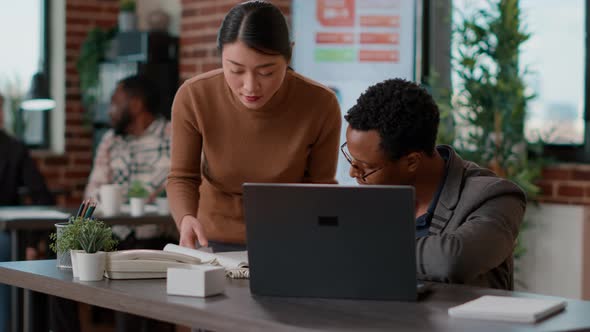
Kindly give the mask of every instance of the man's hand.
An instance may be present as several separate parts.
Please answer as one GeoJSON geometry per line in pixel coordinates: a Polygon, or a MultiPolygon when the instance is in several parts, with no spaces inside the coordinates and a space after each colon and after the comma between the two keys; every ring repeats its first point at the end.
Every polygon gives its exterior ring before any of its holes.
{"type": "Polygon", "coordinates": [[[202,247],[208,247],[208,241],[205,235],[202,224],[197,220],[199,219],[189,215],[187,215],[182,218],[180,225],[180,246],[194,249],[197,240],[202,247]]]}

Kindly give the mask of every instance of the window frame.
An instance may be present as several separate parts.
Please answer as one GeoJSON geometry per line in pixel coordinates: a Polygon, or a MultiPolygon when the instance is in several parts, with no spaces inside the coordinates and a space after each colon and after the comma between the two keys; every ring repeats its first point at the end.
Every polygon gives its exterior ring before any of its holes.
{"type": "MultiPolygon", "coordinates": [[[[441,74],[439,78],[442,87],[450,89],[451,85],[450,78],[452,69],[450,61],[451,43],[451,20],[441,20],[440,17],[445,17],[452,14],[453,9],[451,0],[423,0],[423,17],[422,28],[423,32],[422,49],[422,59],[421,72],[419,78],[421,82],[427,82],[427,78],[433,73],[441,74]],[[448,60],[444,64],[436,60],[438,54],[449,54],[448,60]]],[[[585,0],[585,48],[586,52],[584,62],[584,107],[583,119],[585,123],[584,132],[584,140],[582,144],[564,144],[544,143],[543,148],[543,156],[559,162],[580,163],[590,163],[590,112],[589,108],[590,102],[590,65],[589,61],[590,43],[590,0],[585,0]]],[[[532,150],[528,154],[533,155],[532,150]]]]}
{"type": "Polygon", "coordinates": [[[590,104],[590,83],[589,85],[590,75],[589,57],[590,43],[589,37],[590,31],[590,0],[585,0],[585,48],[586,52],[584,60],[585,69],[584,70],[584,110],[583,121],[585,122],[584,133],[584,140],[582,144],[559,144],[545,143],[543,149],[543,155],[558,161],[584,163],[590,162],[590,114],[588,107],[590,104]]]}
{"type": "MultiPolygon", "coordinates": [[[[50,0],[39,0],[41,14],[40,16],[42,29],[40,45],[40,54],[42,57],[42,67],[38,69],[44,75],[47,85],[48,91],[51,91],[51,72],[50,68],[51,60],[50,52],[51,38],[51,19],[50,0]]],[[[24,136],[23,139],[27,147],[33,150],[46,150],[50,148],[51,144],[51,118],[50,113],[55,110],[50,110],[41,112],[40,117],[41,117],[43,137],[40,143],[31,143],[27,142],[24,136]]]]}

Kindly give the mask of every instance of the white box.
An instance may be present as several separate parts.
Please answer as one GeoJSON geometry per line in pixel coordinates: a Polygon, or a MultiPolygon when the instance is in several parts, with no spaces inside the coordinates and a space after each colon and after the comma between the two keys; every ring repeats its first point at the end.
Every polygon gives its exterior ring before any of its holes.
{"type": "Polygon", "coordinates": [[[215,295],[223,292],[225,287],[225,269],[222,267],[206,265],[192,265],[191,268],[168,268],[167,273],[167,294],[174,295],[204,297],[215,295]]]}

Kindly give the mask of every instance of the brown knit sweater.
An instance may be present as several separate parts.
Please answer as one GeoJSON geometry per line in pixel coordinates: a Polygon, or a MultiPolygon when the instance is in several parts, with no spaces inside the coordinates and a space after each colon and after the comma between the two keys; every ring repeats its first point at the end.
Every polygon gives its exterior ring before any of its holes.
{"type": "Polygon", "coordinates": [[[171,168],[168,178],[167,190],[173,216],[178,226],[185,215],[195,215],[203,225],[208,240],[240,244],[245,243],[245,230],[242,205],[242,183],[249,182],[300,183],[336,183],[335,177],[338,155],[341,124],[341,115],[337,100],[333,92],[321,85],[289,70],[281,87],[268,103],[258,110],[247,109],[232,93],[224,78],[222,70],[215,70],[197,76],[185,82],[177,92],[172,108],[172,135],[171,168]]]}

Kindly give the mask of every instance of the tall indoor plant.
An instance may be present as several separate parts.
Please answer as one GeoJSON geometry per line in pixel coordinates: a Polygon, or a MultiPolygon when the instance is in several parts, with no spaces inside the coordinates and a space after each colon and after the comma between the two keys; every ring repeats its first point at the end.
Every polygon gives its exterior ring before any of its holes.
{"type": "Polygon", "coordinates": [[[521,48],[531,35],[523,29],[522,14],[519,7],[519,0],[496,0],[488,2],[489,10],[480,10],[471,16],[465,17],[456,29],[454,36],[457,46],[457,53],[453,60],[453,67],[458,79],[454,103],[465,131],[457,137],[455,144],[466,159],[472,160],[490,168],[500,175],[516,182],[533,198],[538,194],[539,189],[534,183],[540,175],[540,164],[528,157],[528,151],[535,146],[525,139],[524,126],[527,104],[533,95],[527,93],[524,77],[527,71],[522,70],[519,61],[521,48]]]}
{"type": "MultiPolygon", "coordinates": [[[[489,168],[499,175],[515,182],[524,189],[530,201],[535,201],[540,189],[534,183],[539,179],[544,161],[535,154],[541,146],[541,142],[530,143],[526,140],[524,128],[527,108],[527,104],[534,96],[528,92],[524,79],[527,73],[519,61],[522,45],[530,38],[530,34],[524,29],[519,0],[487,0],[487,7],[462,16],[458,23],[453,28],[453,40],[455,52],[452,56],[452,67],[454,82],[454,93],[442,93],[436,96],[438,104],[444,106],[451,105],[454,118],[452,130],[455,134],[453,144],[462,157],[489,168]]],[[[517,247],[514,254],[516,258],[520,257],[525,251],[522,241],[517,241],[517,247]]]]}

